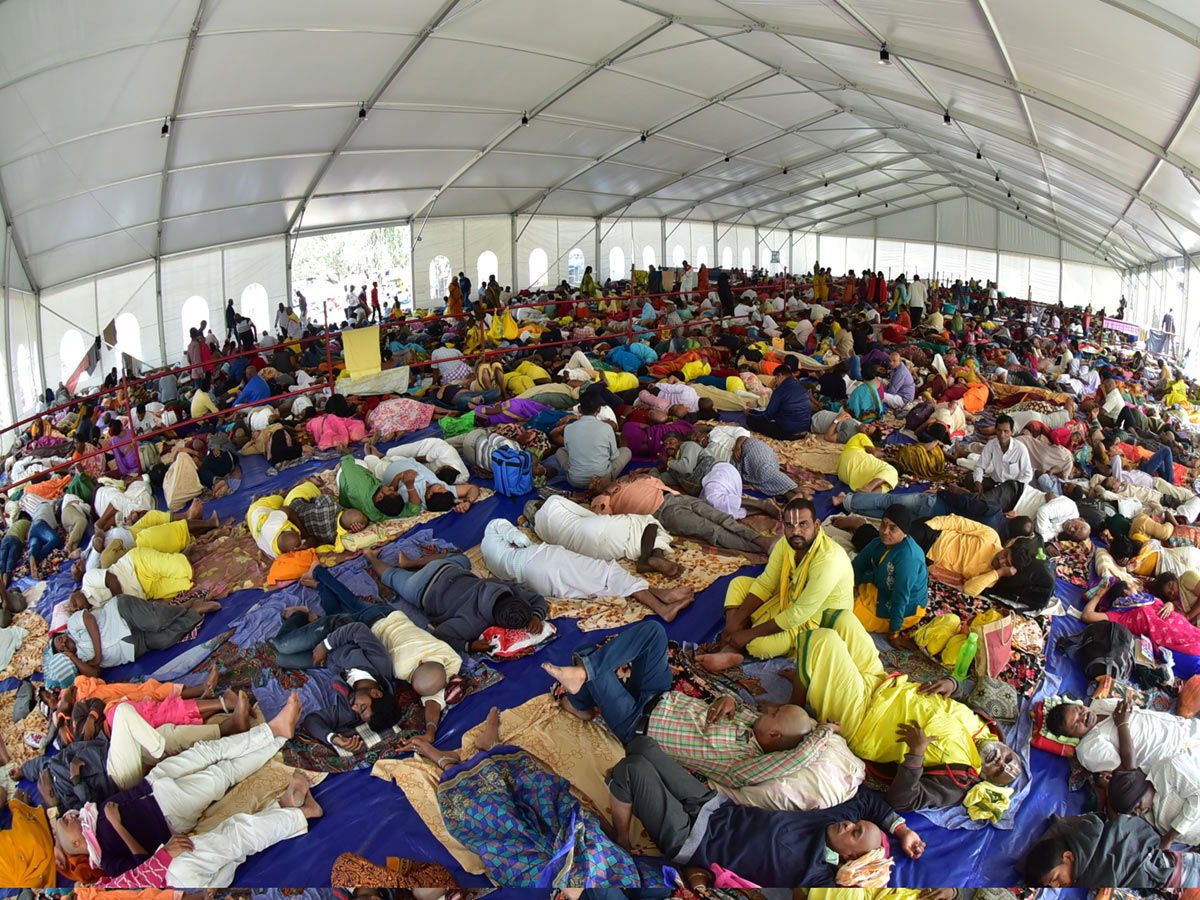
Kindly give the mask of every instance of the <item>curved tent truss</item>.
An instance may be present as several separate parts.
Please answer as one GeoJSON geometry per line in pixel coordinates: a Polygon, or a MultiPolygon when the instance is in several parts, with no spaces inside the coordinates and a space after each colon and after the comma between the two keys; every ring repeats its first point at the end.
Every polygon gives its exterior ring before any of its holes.
{"type": "Polygon", "coordinates": [[[435,217],[494,214],[675,218],[822,232],[963,195],[1043,228],[1101,263],[1121,269],[1200,249],[1200,202],[1195,176],[1200,153],[1200,8],[1180,0],[919,0],[494,0],[362,0],[348,5],[305,0],[8,0],[0,7],[0,201],[19,265],[34,290],[163,255],[263,236],[435,217]]]}

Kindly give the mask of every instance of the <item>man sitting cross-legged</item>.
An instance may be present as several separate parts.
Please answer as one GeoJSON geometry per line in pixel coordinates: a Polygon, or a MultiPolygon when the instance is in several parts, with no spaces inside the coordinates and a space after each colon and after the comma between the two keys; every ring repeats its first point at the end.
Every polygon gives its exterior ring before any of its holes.
{"type": "Polygon", "coordinates": [[[698,663],[713,671],[740,664],[747,653],[760,659],[792,654],[798,632],[808,623],[816,622],[826,610],[852,610],[854,575],[848,555],[821,528],[812,502],[795,498],[786,505],[783,515],[783,540],[776,543],[770,554],[766,568],[757,578],[737,577],[730,582],[725,601],[726,623],[719,639],[719,652],[697,656],[698,663]]]}
{"type": "Polygon", "coordinates": [[[803,766],[821,751],[833,729],[827,726],[814,732],[812,720],[799,705],[772,706],[763,713],[725,696],[710,706],[703,701],[671,689],[672,673],[667,661],[667,636],[661,623],[644,619],[601,645],[586,644],[576,649],[571,666],[542,665],[566,689],[562,707],[587,721],[596,707],[615,736],[625,745],[641,733],[657,740],[668,754],[717,783],[733,788],[778,779],[803,766]],[[633,672],[625,685],[617,676],[617,671],[628,664],[633,672]]]}

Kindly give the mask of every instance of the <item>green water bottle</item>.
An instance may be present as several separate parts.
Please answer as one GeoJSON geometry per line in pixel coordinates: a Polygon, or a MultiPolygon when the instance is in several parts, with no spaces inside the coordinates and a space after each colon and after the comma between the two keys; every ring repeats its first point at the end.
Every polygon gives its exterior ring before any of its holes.
{"type": "Polygon", "coordinates": [[[956,680],[961,681],[965,679],[977,651],[978,639],[978,634],[972,630],[967,637],[959,652],[952,675],[956,680]]]}

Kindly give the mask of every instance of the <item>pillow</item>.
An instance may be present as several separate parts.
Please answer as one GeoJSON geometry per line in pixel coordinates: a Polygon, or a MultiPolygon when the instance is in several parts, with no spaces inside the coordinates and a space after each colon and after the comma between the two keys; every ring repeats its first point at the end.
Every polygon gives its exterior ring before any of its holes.
{"type": "Polygon", "coordinates": [[[1045,712],[1062,703],[1075,703],[1081,705],[1080,701],[1065,697],[1052,696],[1036,703],[1031,712],[1033,719],[1033,733],[1031,739],[1031,746],[1064,757],[1074,757],[1078,738],[1066,737],[1052,734],[1044,727],[1045,712]]]}
{"type": "Polygon", "coordinates": [[[844,738],[839,734],[831,734],[828,739],[824,751],[813,758],[808,765],[782,778],[736,789],[716,784],[717,791],[742,805],[778,810],[804,810],[827,809],[853,798],[864,780],[866,765],[851,752],[844,738]]]}
{"type": "Polygon", "coordinates": [[[1015,688],[1007,682],[985,676],[977,679],[976,684],[967,701],[968,706],[996,722],[1011,724],[1016,722],[1018,715],[1019,698],[1015,688]]]}

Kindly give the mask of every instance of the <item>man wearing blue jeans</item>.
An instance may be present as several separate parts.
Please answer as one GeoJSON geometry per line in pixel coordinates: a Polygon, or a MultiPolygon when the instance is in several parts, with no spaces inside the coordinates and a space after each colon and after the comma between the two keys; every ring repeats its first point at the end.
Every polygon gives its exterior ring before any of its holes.
{"type": "Polygon", "coordinates": [[[1174,465],[1173,452],[1169,446],[1163,446],[1150,457],[1138,465],[1140,471],[1145,472],[1151,475],[1160,477],[1171,484],[1175,484],[1174,475],[1174,465]]]}
{"type": "Polygon", "coordinates": [[[318,566],[312,574],[313,585],[317,589],[324,615],[318,618],[311,618],[307,610],[301,607],[289,607],[282,626],[272,642],[277,652],[277,662],[282,668],[313,668],[313,649],[338,628],[351,622],[361,622],[369,626],[393,611],[389,604],[372,602],[357,596],[328,569],[318,566]]]}

